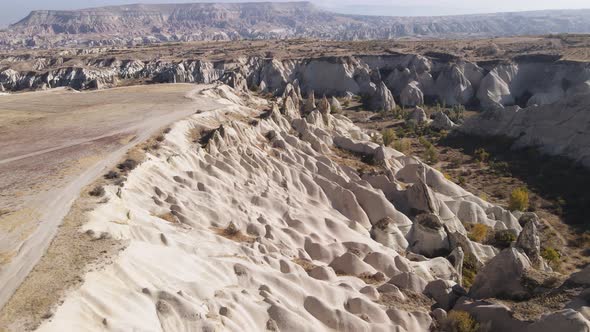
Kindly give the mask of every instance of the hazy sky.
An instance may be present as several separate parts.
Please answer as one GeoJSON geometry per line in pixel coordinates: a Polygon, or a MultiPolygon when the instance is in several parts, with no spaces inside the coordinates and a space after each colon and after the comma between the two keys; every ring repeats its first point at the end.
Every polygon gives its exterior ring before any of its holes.
{"type": "MultiPolygon", "coordinates": [[[[568,8],[590,8],[590,0],[460,0],[312,0],[315,4],[344,13],[388,15],[441,15],[509,11],[568,8]]],[[[17,1],[9,0],[0,0],[0,26],[15,22],[26,16],[33,9],[71,9],[130,3],[167,3],[190,2],[250,2],[254,0],[240,0],[224,1],[220,0],[196,1],[170,0],[21,0],[17,1]]]]}

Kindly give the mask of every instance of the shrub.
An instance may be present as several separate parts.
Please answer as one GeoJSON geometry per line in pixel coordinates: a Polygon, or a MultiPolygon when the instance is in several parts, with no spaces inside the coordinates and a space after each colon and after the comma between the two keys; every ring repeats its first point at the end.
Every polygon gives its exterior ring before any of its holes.
{"type": "Polygon", "coordinates": [[[426,148],[428,148],[432,146],[432,143],[428,141],[425,137],[421,136],[420,138],[419,136],[419,140],[418,138],[420,144],[426,148]]]}
{"type": "Polygon", "coordinates": [[[230,222],[228,226],[223,230],[224,234],[228,236],[233,236],[238,234],[239,232],[239,230],[236,225],[232,222],[230,222]]]}
{"type": "Polygon", "coordinates": [[[104,175],[104,178],[107,179],[116,179],[120,177],[119,173],[115,171],[109,171],[108,173],[104,175]]]}
{"type": "Polygon", "coordinates": [[[101,186],[95,186],[89,193],[89,195],[96,197],[102,197],[105,193],[105,191],[103,187],[101,186]]]}
{"type": "Polygon", "coordinates": [[[464,186],[466,183],[466,178],[465,180],[464,176],[460,175],[457,180],[457,181],[459,185],[464,186]]]}
{"type": "Polygon", "coordinates": [[[137,167],[138,164],[137,161],[136,161],[132,159],[128,159],[121,163],[116,167],[118,168],[122,171],[130,171],[137,167]]]}
{"type": "Polygon", "coordinates": [[[489,196],[485,193],[481,193],[479,196],[479,198],[487,202],[488,200],[489,202],[489,196]]]}
{"type": "Polygon", "coordinates": [[[500,248],[509,248],[512,243],[512,242],[516,241],[516,236],[512,231],[508,230],[500,230],[495,233],[494,238],[495,246],[499,247],[500,248]]]}
{"type": "Polygon", "coordinates": [[[464,311],[453,310],[449,314],[445,322],[445,330],[451,332],[475,332],[479,330],[479,325],[472,316],[468,313],[464,311]]]}
{"type": "Polygon", "coordinates": [[[462,276],[463,286],[467,288],[471,287],[473,283],[478,272],[476,258],[471,254],[467,253],[464,257],[462,272],[462,276]]]}
{"type": "Polygon", "coordinates": [[[512,191],[509,198],[509,209],[512,211],[518,210],[520,211],[524,211],[528,208],[529,204],[529,194],[527,189],[523,187],[517,188],[512,191]]]}
{"type": "Polygon", "coordinates": [[[395,141],[393,147],[394,149],[399,151],[403,153],[408,153],[411,147],[411,142],[406,138],[402,138],[402,139],[395,141]]]}
{"type": "Polygon", "coordinates": [[[397,136],[394,130],[392,129],[386,129],[382,131],[383,143],[385,146],[389,146],[396,140],[397,136]]]}
{"type": "Polygon", "coordinates": [[[469,239],[476,242],[483,243],[488,239],[489,233],[490,228],[487,226],[483,224],[475,224],[471,229],[468,235],[469,239]]]}
{"type": "Polygon", "coordinates": [[[432,164],[434,164],[438,162],[438,153],[436,149],[432,145],[428,147],[425,152],[424,157],[427,163],[432,164]]]}
{"type": "Polygon", "coordinates": [[[475,157],[478,162],[483,163],[487,161],[489,159],[490,155],[485,149],[481,148],[475,150],[474,155],[475,153],[475,157]]]}
{"type": "Polygon", "coordinates": [[[541,255],[547,262],[551,264],[555,264],[559,262],[561,256],[557,250],[551,247],[546,247],[548,248],[543,248],[541,251],[541,255]]]}
{"type": "Polygon", "coordinates": [[[506,162],[491,162],[490,164],[490,168],[498,175],[509,175],[510,173],[510,168],[508,163],[506,162]]]}

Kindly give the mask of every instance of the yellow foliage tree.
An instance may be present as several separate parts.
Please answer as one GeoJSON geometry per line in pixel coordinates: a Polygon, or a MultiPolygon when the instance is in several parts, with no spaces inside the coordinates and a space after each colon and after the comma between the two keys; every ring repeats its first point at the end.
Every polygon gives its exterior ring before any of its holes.
{"type": "Polygon", "coordinates": [[[509,202],[509,209],[512,211],[518,210],[520,211],[524,211],[528,209],[529,203],[529,194],[527,189],[523,187],[512,190],[510,195],[509,202]]]}

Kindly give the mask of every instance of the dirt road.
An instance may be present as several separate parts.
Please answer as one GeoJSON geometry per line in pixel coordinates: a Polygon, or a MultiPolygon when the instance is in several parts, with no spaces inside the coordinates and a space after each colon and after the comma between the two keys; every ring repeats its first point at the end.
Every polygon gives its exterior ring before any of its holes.
{"type": "Polygon", "coordinates": [[[206,86],[179,84],[130,87],[82,93],[63,90],[27,93],[1,97],[0,102],[0,285],[0,308],[4,305],[44,253],[62,220],[83,188],[116,164],[130,148],[152,136],[160,129],[199,110],[209,110],[220,106],[214,100],[197,94],[206,86]]]}

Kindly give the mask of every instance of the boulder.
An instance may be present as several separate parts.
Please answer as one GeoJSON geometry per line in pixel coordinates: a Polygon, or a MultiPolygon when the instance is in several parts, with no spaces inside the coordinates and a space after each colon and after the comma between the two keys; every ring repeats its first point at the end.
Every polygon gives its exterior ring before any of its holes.
{"type": "Polygon", "coordinates": [[[420,214],[416,219],[408,236],[409,250],[413,252],[430,258],[448,254],[450,250],[450,242],[446,231],[438,216],[431,214],[420,214]]]}
{"type": "Polygon", "coordinates": [[[305,113],[309,113],[316,109],[315,95],[313,90],[307,93],[307,98],[304,105],[304,111],[305,113]]]}
{"type": "Polygon", "coordinates": [[[489,298],[501,298],[518,300],[527,299],[530,295],[526,287],[522,284],[521,279],[525,274],[526,270],[532,268],[532,264],[526,255],[516,248],[507,248],[491,260],[479,271],[471,288],[469,294],[470,297],[478,299],[489,298]]]}
{"type": "Polygon", "coordinates": [[[397,251],[405,250],[408,246],[408,242],[398,227],[393,219],[389,217],[385,217],[373,225],[370,232],[371,238],[387,247],[391,248],[397,251]]]}
{"type": "Polygon", "coordinates": [[[331,262],[330,267],[332,267],[336,273],[338,273],[355,276],[359,276],[363,274],[367,274],[374,275],[377,271],[371,266],[364,262],[357,256],[349,252],[347,252],[340,256],[336,258],[331,262]]]}
{"type": "Polygon", "coordinates": [[[317,266],[308,273],[312,278],[320,280],[328,281],[332,281],[336,280],[337,277],[335,272],[334,271],[331,267],[323,266],[317,266]]]}
{"type": "Polygon", "coordinates": [[[572,274],[568,280],[568,283],[579,285],[590,286],[590,265],[589,265],[585,267],[585,268],[578,272],[572,274]]]}
{"type": "Polygon", "coordinates": [[[319,101],[318,106],[318,110],[324,115],[329,115],[331,112],[331,107],[330,103],[326,97],[325,94],[322,99],[319,101]]]}
{"type": "Polygon", "coordinates": [[[453,281],[447,280],[437,279],[427,284],[424,290],[424,294],[435,301],[439,307],[447,311],[453,308],[458,299],[466,295],[466,291],[459,285],[453,281]]]}
{"type": "Polygon", "coordinates": [[[387,283],[392,284],[402,289],[409,290],[418,293],[423,293],[426,286],[427,282],[415,273],[409,273],[405,272],[392,277],[387,283]]]}
{"type": "Polygon", "coordinates": [[[470,240],[466,235],[459,232],[451,232],[449,235],[450,245],[451,243],[451,248],[461,248],[464,253],[464,255],[468,255],[476,260],[473,262],[477,268],[481,268],[484,264],[498,254],[498,250],[493,246],[481,244],[470,240]]]}
{"type": "Polygon", "coordinates": [[[415,106],[424,104],[424,95],[420,88],[420,84],[416,81],[412,81],[403,89],[400,95],[400,103],[404,106],[415,106]]]}
{"type": "Polygon", "coordinates": [[[524,331],[529,323],[521,321],[513,317],[513,312],[505,305],[497,303],[492,303],[485,301],[477,301],[463,297],[457,301],[453,309],[467,312],[474,317],[477,322],[483,327],[487,327],[486,331],[524,331]]]}
{"type": "Polygon", "coordinates": [[[523,250],[524,252],[535,266],[539,266],[541,262],[540,249],[540,243],[541,241],[537,229],[539,225],[538,217],[536,215],[530,216],[530,214],[525,214],[519,219],[519,223],[524,220],[525,221],[523,229],[519,235],[516,243],[516,247],[523,250]]]}
{"type": "Polygon", "coordinates": [[[383,82],[376,85],[376,91],[371,97],[370,101],[369,106],[371,110],[380,111],[392,111],[396,108],[396,104],[393,96],[391,92],[383,82]]]}
{"type": "Polygon", "coordinates": [[[432,127],[439,130],[451,130],[457,126],[454,122],[452,122],[448,116],[444,113],[441,111],[439,111],[433,114],[433,121],[431,124],[432,127]]]}
{"type": "Polygon", "coordinates": [[[381,164],[393,158],[403,157],[405,155],[402,153],[397,151],[397,150],[382,145],[375,149],[374,154],[374,162],[377,164],[381,164]]]}
{"type": "Polygon", "coordinates": [[[565,309],[552,313],[546,314],[539,320],[528,326],[525,332],[552,332],[556,331],[565,332],[590,332],[590,322],[581,314],[571,309],[565,309]]]}
{"type": "Polygon", "coordinates": [[[430,188],[426,185],[424,181],[418,178],[418,181],[408,188],[405,193],[408,206],[410,210],[414,212],[431,213],[437,213],[438,210],[435,197],[430,188]]]}
{"type": "Polygon", "coordinates": [[[429,121],[428,117],[423,109],[419,107],[415,107],[411,112],[409,116],[409,121],[411,121],[415,123],[420,125],[428,123],[429,121]]]}
{"type": "Polygon", "coordinates": [[[330,103],[331,111],[334,113],[338,113],[342,111],[342,107],[340,103],[337,98],[333,97],[330,99],[330,103]]]}
{"type": "Polygon", "coordinates": [[[386,254],[379,252],[371,252],[365,257],[364,262],[370,265],[377,270],[384,273],[388,276],[391,277],[401,272],[405,272],[397,268],[395,259],[392,255],[386,254]]]}
{"type": "Polygon", "coordinates": [[[451,264],[455,269],[457,271],[458,279],[458,284],[462,285],[463,264],[465,255],[463,249],[460,247],[456,247],[451,253],[447,258],[451,264]]]}

